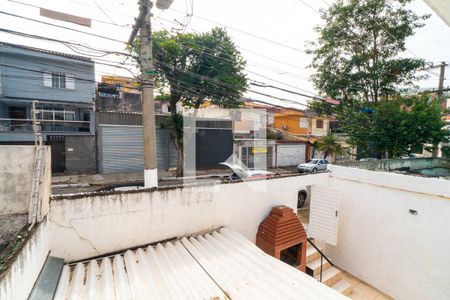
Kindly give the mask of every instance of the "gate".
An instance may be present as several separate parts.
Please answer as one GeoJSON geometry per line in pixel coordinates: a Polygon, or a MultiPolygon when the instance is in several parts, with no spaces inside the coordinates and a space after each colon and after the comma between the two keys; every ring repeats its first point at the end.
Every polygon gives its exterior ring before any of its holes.
{"type": "Polygon", "coordinates": [[[251,169],[255,168],[262,169],[269,168],[273,167],[273,152],[274,146],[257,147],[253,147],[243,146],[241,148],[241,160],[244,165],[251,169]]]}
{"type": "Polygon", "coordinates": [[[232,130],[226,129],[218,129],[209,128],[205,129],[197,129],[196,134],[196,169],[208,169],[220,167],[219,163],[227,160],[232,155],[233,149],[233,134],[232,130]]]}
{"type": "Polygon", "coordinates": [[[277,144],[277,167],[292,166],[300,164],[305,162],[306,154],[306,144],[302,143],[296,143],[294,144],[277,144]]]}
{"type": "MultiPolygon", "coordinates": [[[[135,172],[142,171],[144,167],[143,133],[142,126],[118,125],[99,125],[98,136],[98,146],[99,164],[98,168],[100,173],[135,172]]],[[[164,128],[156,128],[156,135],[157,165],[158,169],[166,169],[176,166],[177,154],[175,146],[171,138],[171,129],[164,128]]]]}
{"type": "Polygon", "coordinates": [[[65,171],[66,167],[65,143],[65,138],[64,136],[54,135],[50,135],[48,136],[47,137],[47,145],[51,146],[51,165],[52,173],[62,173],[65,171]]]}

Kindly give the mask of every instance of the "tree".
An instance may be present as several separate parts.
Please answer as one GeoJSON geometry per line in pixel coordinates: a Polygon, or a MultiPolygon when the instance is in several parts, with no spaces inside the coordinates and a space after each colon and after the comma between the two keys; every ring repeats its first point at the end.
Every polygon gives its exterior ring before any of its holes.
{"type": "Polygon", "coordinates": [[[312,148],[311,158],[314,158],[315,156],[316,150],[318,150],[319,146],[319,141],[317,140],[313,141],[315,142],[310,142],[310,144],[312,148]]]}
{"type": "Polygon", "coordinates": [[[336,137],[332,134],[328,134],[328,135],[322,137],[318,140],[317,149],[322,152],[324,153],[324,159],[331,155],[338,155],[342,153],[343,151],[341,144],[337,141],[336,137]]]}
{"type": "Polygon", "coordinates": [[[442,114],[440,108],[440,102],[437,98],[433,100],[427,95],[419,97],[399,97],[395,99],[385,100],[375,103],[361,103],[357,105],[342,105],[336,115],[340,123],[341,128],[347,133],[349,139],[348,141],[351,145],[360,147],[359,152],[369,151],[377,153],[377,156],[386,158],[393,157],[399,157],[413,153],[413,149],[448,141],[450,132],[444,129],[445,124],[442,120],[442,114]]]}
{"type": "MultiPolygon", "coordinates": [[[[404,6],[412,0],[338,0],[327,11],[322,11],[321,16],[326,23],[322,26],[315,27],[320,37],[315,41],[309,43],[310,48],[308,52],[313,55],[313,61],[311,65],[316,71],[312,78],[316,87],[325,95],[345,101],[358,100],[377,102],[381,99],[387,99],[389,95],[395,94],[400,87],[407,87],[421,77],[416,75],[416,71],[424,67],[425,63],[422,59],[410,58],[400,58],[398,55],[405,50],[405,39],[414,34],[414,30],[425,25],[421,21],[427,19],[429,15],[419,16],[404,6]]],[[[321,109],[325,109],[331,105],[325,104],[321,109]]]]}
{"type": "MultiPolygon", "coordinates": [[[[241,105],[240,99],[247,86],[247,79],[243,72],[245,65],[245,61],[225,30],[221,28],[214,28],[210,31],[202,34],[182,33],[173,33],[165,30],[153,33],[153,55],[158,85],[161,93],[166,94],[169,101],[173,127],[173,136],[178,153],[177,170],[177,176],[182,176],[184,163],[183,154],[183,116],[177,112],[177,104],[181,103],[185,106],[197,109],[207,100],[216,105],[226,108],[235,108],[241,105]]],[[[135,53],[139,54],[138,40],[131,50],[135,53]]]]}

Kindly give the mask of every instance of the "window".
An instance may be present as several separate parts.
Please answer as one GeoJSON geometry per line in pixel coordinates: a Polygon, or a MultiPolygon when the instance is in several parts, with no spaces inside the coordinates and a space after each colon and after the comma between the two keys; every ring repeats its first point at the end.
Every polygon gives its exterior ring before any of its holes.
{"type": "Polygon", "coordinates": [[[308,128],[308,119],[306,118],[300,118],[300,122],[299,127],[302,128],[308,128]]]}
{"type": "Polygon", "coordinates": [[[52,87],[55,88],[59,88],[64,89],[66,86],[66,77],[64,73],[58,72],[53,72],[52,75],[52,87]]]}
{"type": "Polygon", "coordinates": [[[316,128],[321,129],[323,128],[323,120],[316,120],[316,128]]]}
{"type": "Polygon", "coordinates": [[[61,110],[50,108],[42,108],[36,110],[36,119],[40,120],[63,121],[74,121],[75,119],[75,112],[73,111],[65,110],[61,110]]]}
{"type": "Polygon", "coordinates": [[[75,89],[75,82],[74,78],[71,74],[67,74],[62,72],[48,72],[44,71],[43,74],[43,86],[48,87],[60,89],[75,89]]]}

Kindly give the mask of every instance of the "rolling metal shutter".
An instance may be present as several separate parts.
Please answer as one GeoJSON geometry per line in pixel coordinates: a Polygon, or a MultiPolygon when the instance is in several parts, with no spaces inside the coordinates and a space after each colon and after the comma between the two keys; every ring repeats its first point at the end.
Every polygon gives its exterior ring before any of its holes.
{"type": "MultiPolygon", "coordinates": [[[[99,171],[102,173],[116,173],[135,172],[142,171],[144,167],[143,153],[143,132],[141,126],[111,125],[99,125],[99,171]]],[[[176,166],[176,149],[170,137],[170,129],[161,129],[157,128],[156,133],[157,159],[158,169],[166,169],[170,167],[176,166]]]]}
{"type": "Polygon", "coordinates": [[[279,167],[288,166],[292,166],[300,164],[305,162],[306,148],[305,144],[277,144],[277,166],[279,167]]]}

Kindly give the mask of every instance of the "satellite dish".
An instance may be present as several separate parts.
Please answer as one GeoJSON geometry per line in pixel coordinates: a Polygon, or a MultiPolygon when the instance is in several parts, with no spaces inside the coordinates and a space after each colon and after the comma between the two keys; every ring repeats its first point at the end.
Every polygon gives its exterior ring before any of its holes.
{"type": "Polygon", "coordinates": [[[173,2],[175,0],[157,0],[156,3],[156,7],[162,10],[165,10],[169,8],[173,2]]]}

